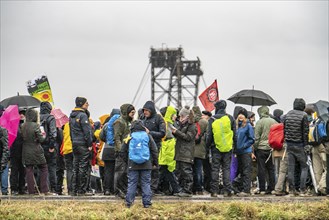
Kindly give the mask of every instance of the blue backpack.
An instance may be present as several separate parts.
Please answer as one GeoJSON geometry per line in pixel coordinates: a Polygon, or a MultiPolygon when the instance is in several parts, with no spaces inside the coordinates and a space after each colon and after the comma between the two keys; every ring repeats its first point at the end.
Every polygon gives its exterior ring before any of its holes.
{"type": "Polygon", "coordinates": [[[140,164],[144,163],[150,159],[149,138],[148,134],[144,131],[137,131],[139,132],[134,132],[131,134],[131,138],[129,144],[129,159],[134,162],[138,164],[140,164]]]}
{"type": "Polygon", "coordinates": [[[114,144],[114,132],[113,125],[116,120],[120,117],[120,114],[117,114],[113,115],[111,119],[110,119],[108,123],[108,127],[106,137],[106,143],[111,146],[115,145],[114,144]]]}
{"type": "Polygon", "coordinates": [[[326,125],[326,123],[322,120],[320,120],[317,124],[317,130],[320,142],[321,141],[326,141],[328,138],[327,130],[326,125]]]}

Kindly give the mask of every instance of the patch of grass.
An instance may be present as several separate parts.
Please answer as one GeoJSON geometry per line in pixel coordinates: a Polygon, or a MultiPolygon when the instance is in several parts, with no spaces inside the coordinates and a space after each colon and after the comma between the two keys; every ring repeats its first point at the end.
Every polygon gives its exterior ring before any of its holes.
{"type": "Polygon", "coordinates": [[[102,219],[160,219],[164,220],[171,219],[266,219],[329,219],[329,201],[306,202],[274,203],[234,201],[230,202],[226,201],[206,202],[202,203],[186,202],[176,202],[168,203],[156,201],[151,208],[147,209],[143,208],[142,204],[138,202],[129,209],[125,207],[124,202],[104,202],[68,201],[2,201],[0,207],[0,219],[18,220],[33,219],[72,219],[76,220],[83,219],[95,220],[102,219]]]}

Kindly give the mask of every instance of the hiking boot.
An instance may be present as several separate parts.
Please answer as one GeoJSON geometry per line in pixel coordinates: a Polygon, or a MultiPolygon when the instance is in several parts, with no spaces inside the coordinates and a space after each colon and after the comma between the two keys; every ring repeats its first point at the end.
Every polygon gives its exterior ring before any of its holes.
{"type": "Polygon", "coordinates": [[[261,196],[266,195],[266,192],[265,191],[261,191],[260,190],[259,195],[263,195],[261,196]]]}
{"type": "Polygon", "coordinates": [[[225,196],[223,197],[231,197],[232,196],[232,192],[229,192],[225,191],[223,195],[225,196]]]}
{"type": "Polygon", "coordinates": [[[218,194],[216,193],[211,193],[211,197],[218,197],[218,194]]]}
{"type": "Polygon", "coordinates": [[[236,195],[239,197],[246,197],[250,196],[250,193],[242,192],[241,192],[236,195]]]}
{"type": "Polygon", "coordinates": [[[158,190],[154,191],[152,194],[155,196],[164,196],[165,194],[158,190]]]}
{"type": "Polygon", "coordinates": [[[19,192],[17,191],[11,191],[11,195],[19,195],[19,192]]]}
{"type": "Polygon", "coordinates": [[[198,191],[197,190],[196,195],[204,195],[203,192],[204,191],[198,191]]]}
{"type": "Polygon", "coordinates": [[[274,195],[277,196],[282,196],[286,195],[286,193],[282,191],[274,191],[274,195]]]}
{"type": "Polygon", "coordinates": [[[122,199],[125,199],[125,195],[122,191],[118,191],[120,192],[117,192],[116,196],[122,199]]]}
{"type": "Polygon", "coordinates": [[[313,195],[310,194],[306,191],[301,191],[299,194],[300,197],[309,197],[313,195]]]}
{"type": "Polygon", "coordinates": [[[177,194],[179,195],[177,196],[182,197],[192,197],[192,195],[184,192],[181,192],[177,194]]]}

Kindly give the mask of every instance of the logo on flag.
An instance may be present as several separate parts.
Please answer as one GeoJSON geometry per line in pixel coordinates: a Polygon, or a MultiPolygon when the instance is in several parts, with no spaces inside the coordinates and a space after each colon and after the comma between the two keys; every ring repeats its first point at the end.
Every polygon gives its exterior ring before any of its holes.
{"type": "Polygon", "coordinates": [[[52,94],[47,76],[43,75],[31,80],[30,80],[25,84],[27,84],[27,88],[30,95],[40,100],[41,102],[46,101],[54,105],[52,94]]]}
{"type": "Polygon", "coordinates": [[[217,80],[216,80],[207,88],[206,88],[199,97],[199,99],[206,110],[211,112],[215,107],[214,108],[214,103],[219,100],[218,89],[217,84],[217,80]]]}

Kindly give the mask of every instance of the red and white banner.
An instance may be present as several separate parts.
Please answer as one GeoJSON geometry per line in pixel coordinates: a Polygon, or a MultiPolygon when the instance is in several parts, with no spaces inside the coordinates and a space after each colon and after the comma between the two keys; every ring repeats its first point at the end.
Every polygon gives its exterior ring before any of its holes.
{"type": "Polygon", "coordinates": [[[219,100],[218,88],[217,84],[217,80],[215,80],[210,86],[203,91],[201,95],[199,95],[199,98],[201,102],[205,109],[206,110],[210,112],[215,109],[214,104],[215,102],[219,100]]]}

